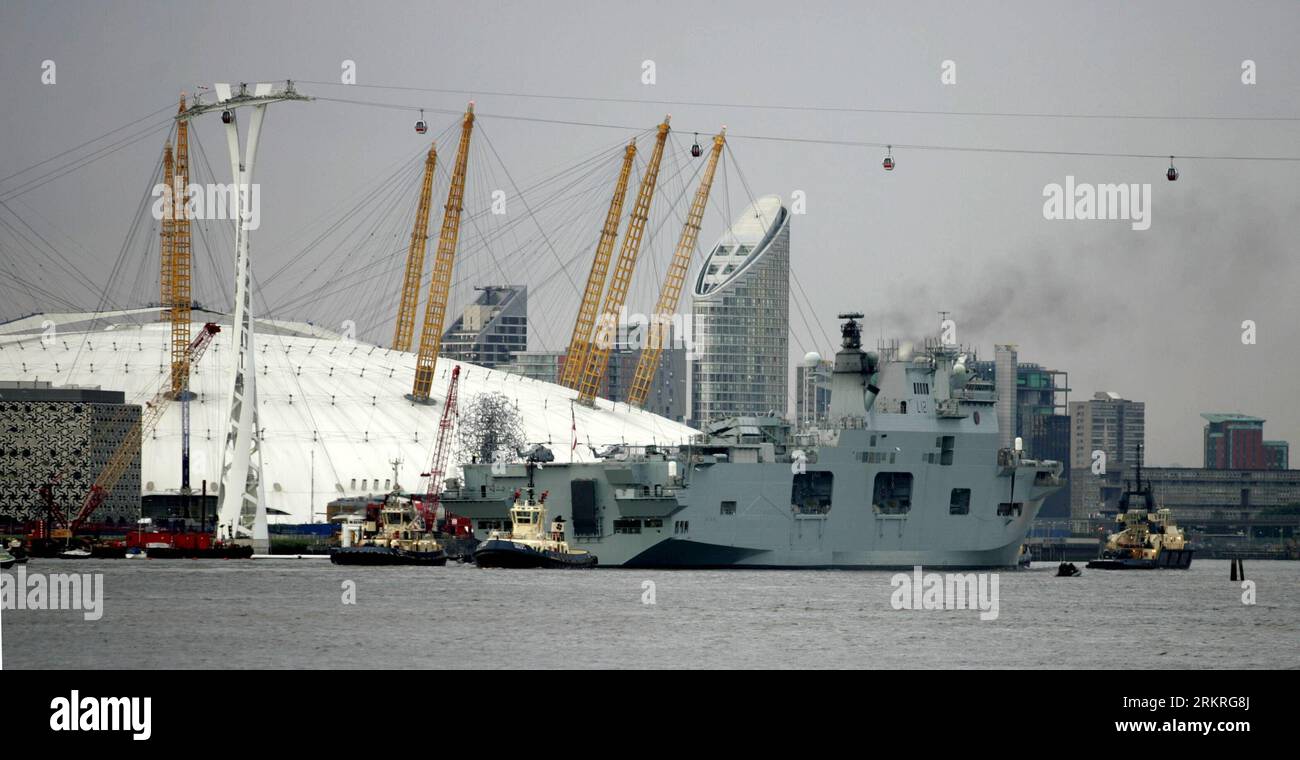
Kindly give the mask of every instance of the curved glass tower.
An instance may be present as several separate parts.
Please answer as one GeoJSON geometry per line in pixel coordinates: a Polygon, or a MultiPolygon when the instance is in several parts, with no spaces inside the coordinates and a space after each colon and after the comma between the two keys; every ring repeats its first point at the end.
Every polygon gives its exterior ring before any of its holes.
{"type": "Polygon", "coordinates": [[[787,411],[789,296],[789,213],[777,195],[762,197],[746,208],[717,242],[699,272],[693,292],[694,345],[692,419],[697,426],[726,417],[760,415],[773,412],[784,417],[787,411]]]}

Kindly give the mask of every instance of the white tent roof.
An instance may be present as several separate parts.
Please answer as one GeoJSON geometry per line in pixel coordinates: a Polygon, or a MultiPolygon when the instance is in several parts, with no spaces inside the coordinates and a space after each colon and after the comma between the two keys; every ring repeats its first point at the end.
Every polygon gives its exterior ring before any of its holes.
{"type": "MultiPolygon", "coordinates": [[[[529,442],[548,444],[559,462],[570,461],[572,429],[576,424],[579,459],[592,457],[587,445],[681,443],[698,431],[648,412],[598,399],[594,409],[575,403],[575,390],[444,358],[439,360],[431,395],[438,403],[424,406],[408,400],[414,375],[415,355],[356,342],[304,323],[260,321],[256,327],[257,388],[262,439],[263,476],[269,511],[287,513],[277,521],[302,522],[322,518],[325,504],[338,497],[379,495],[392,485],[393,460],[399,460],[398,481],[405,490],[424,488],[420,473],[427,472],[452,366],[461,364],[460,405],[463,410],[479,393],[500,392],[517,404],[529,442]]],[[[169,325],[157,321],[157,309],[109,314],[36,315],[0,326],[0,378],[124,390],[129,403],[146,401],[167,381],[169,325]]],[[[217,321],[223,328],[194,372],[190,388],[198,395],[191,405],[191,476],[194,489],[206,478],[211,493],[219,476],[233,366],[228,316],[195,311],[195,319],[217,321]]],[[[181,405],[172,402],[154,434],[143,441],[141,484],[146,492],[180,488],[181,405]]]]}

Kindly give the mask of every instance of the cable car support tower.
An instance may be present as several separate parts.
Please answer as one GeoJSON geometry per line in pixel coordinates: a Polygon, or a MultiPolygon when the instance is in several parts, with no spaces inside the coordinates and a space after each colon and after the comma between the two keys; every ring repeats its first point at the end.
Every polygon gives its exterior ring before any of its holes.
{"type": "Polygon", "coordinates": [[[222,470],[218,493],[218,537],[228,540],[249,540],[257,554],[270,551],[259,442],[253,321],[251,315],[251,276],[248,227],[251,214],[252,186],[258,146],[267,106],[280,101],[307,101],[311,99],[296,92],[291,81],[281,89],[275,91],[269,83],[242,84],[234,88],[228,83],[215,83],[216,101],[207,103],[196,102],[175,117],[180,123],[212,111],[220,111],[225,126],[238,212],[235,228],[235,294],[232,345],[237,354],[231,391],[229,425],[222,458],[222,470]],[[239,109],[249,109],[251,113],[244,152],[241,161],[237,113],[239,109]]]}

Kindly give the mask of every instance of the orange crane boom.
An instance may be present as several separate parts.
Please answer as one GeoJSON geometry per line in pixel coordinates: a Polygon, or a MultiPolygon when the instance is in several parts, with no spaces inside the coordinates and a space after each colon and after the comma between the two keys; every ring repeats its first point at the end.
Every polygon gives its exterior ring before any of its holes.
{"type": "Polygon", "coordinates": [[[702,178],[695,195],[648,328],[647,341],[640,354],[627,400],[629,404],[640,407],[644,405],[665,344],[670,336],[668,325],[679,304],[681,291],[693,256],[707,202],[720,156],[725,143],[725,126],[714,139],[712,149],[702,178]]]}
{"type": "Polygon", "coordinates": [[[410,351],[412,343],[417,308],[427,246],[432,187],[437,154],[435,146],[431,144],[426,159],[417,212],[412,232],[398,310],[392,349],[400,351],[410,351]]]}
{"type": "Polygon", "coordinates": [[[474,118],[472,101],[464,114],[460,139],[434,262],[416,366],[412,398],[421,402],[427,401],[439,353],[463,206],[468,153],[474,118]]]}
{"type": "MultiPolygon", "coordinates": [[[[104,469],[95,480],[76,515],[69,523],[69,529],[74,531],[92,515],[125,472],[145,436],[153,431],[162,418],[168,403],[174,398],[167,383],[144,406],[139,423],[130,428],[109,459],[104,469]]],[[[190,365],[199,360],[215,336],[221,329],[216,323],[207,323],[187,348],[187,361],[190,365]]]]}
{"type": "Polygon", "coordinates": [[[613,346],[619,316],[624,306],[647,222],[669,128],[669,116],[658,127],[655,146],[640,185],[604,305],[600,321],[596,326],[580,383],[579,400],[585,404],[591,404],[599,391],[607,369],[608,358],[613,346]]]}
{"type": "MultiPolygon", "coordinates": [[[[171,268],[171,299],[166,305],[170,306],[171,338],[171,389],[173,397],[177,397],[187,390],[190,361],[188,352],[191,341],[191,229],[187,207],[187,194],[189,174],[188,139],[188,120],[180,120],[177,124],[174,179],[172,199],[174,205],[171,268]]],[[[185,94],[181,92],[179,113],[186,111],[185,94]]]]}
{"type": "Polygon", "coordinates": [[[173,302],[173,289],[172,285],[174,248],[174,201],[170,198],[174,188],[173,180],[174,171],[173,147],[169,136],[164,148],[162,174],[163,192],[163,214],[160,224],[160,289],[159,304],[162,308],[158,321],[170,320],[170,308],[173,302]]]}
{"type": "Polygon", "coordinates": [[[636,152],[635,138],[625,148],[624,159],[601,233],[572,334],[568,350],[565,355],[560,382],[563,386],[576,389],[582,377],[591,343],[592,333],[595,323],[614,245],[616,241],[626,195],[627,186],[636,152]]]}

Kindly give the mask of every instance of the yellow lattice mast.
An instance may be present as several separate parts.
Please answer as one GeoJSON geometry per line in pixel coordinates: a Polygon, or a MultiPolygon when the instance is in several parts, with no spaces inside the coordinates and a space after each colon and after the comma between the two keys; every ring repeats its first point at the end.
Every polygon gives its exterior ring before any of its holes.
{"type": "MultiPolygon", "coordinates": [[[[186,204],[189,173],[188,144],[188,120],[181,119],[177,124],[173,193],[174,210],[170,314],[171,328],[171,390],[176,397],[188,388],[188,376],[190,367],[191,317],[192,292],[191,285],[191,227],[186,204]]],[[[186,107],[184,92],[180,96],[179,111],[183,113],[186,107]]]]}
{"type": "Polygon", "coordinates": [[[562,385],[576,389],[581,379],[590,347],[592,334],[599,308],[613,248],[616,241],[629,178],[636,151],[635,138],[626,147],[622,166],[597,247],[573,331],[560,380],[562,385]]]}
{"type": "Polygon", "coordinates": [[[169,136],[165,144],[162,172],[163,194],[163,211],[160,223],[160,289],[159,304],[162,308],[159,314],[159,321],[166,321],[170,319],[170,309],[172,302],[173,253],[174,249],[174,226],[173,222],[174,208],[171,195],[174,187],[173,179],[174,173],[173,147],[169,136]]]}
{"type": "Polygon", "coordinates": [[[427,154],[418,207],[410,241],[393,342],[393,349],[401,351],[410,351],[412,342],[416,314],[419,303],[419,294],[427,246],[433,177],[436,163],[436,146],[431,145],[427,154]]]}
{"type": "Polygon", "coordinates": [[[669,326],[678,306],[681,292],[693,255],[714,176],[725,141],[725,126],[714,139],[710,156],[690,209],[649,325],[646,344],[641,351],[627,400],[633,406],[643,406],[648,394],[665,344],[670,337],[669,326]]]}
{"type": "Polygon", "coordinates": [[[581,380],[579,400],[590,405],[598,392],[606,372],[608,359],[614,343],[619,315],[625,303],[631,279],[639,253],[669,129],[669,118],[665,117],[664,122],[659,126],[654,149],[641,182],[609,288],[600,320],[596,326],[581,380]]]}
{"type": "Polygon", "coordinates": [[[427,401],[439,353],[463,206],[468,153],[474,117],[472,101],[464,114],[461,134],[433,267],[427,304],[418,353],[412,396],[417,401],[427,401]]]}

